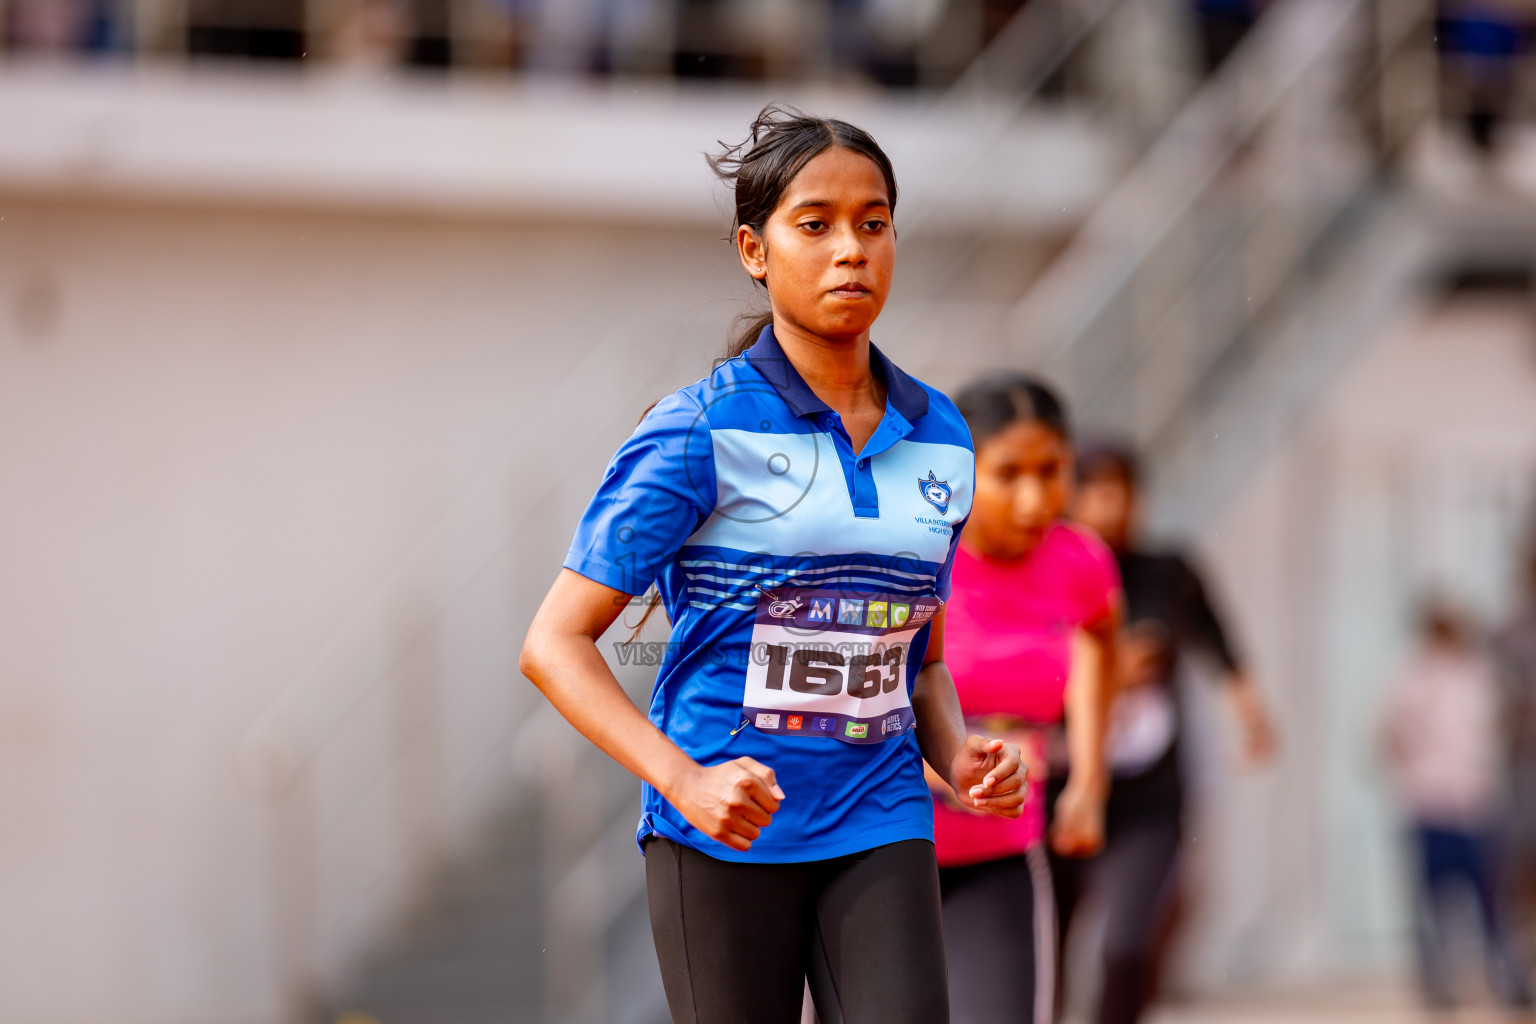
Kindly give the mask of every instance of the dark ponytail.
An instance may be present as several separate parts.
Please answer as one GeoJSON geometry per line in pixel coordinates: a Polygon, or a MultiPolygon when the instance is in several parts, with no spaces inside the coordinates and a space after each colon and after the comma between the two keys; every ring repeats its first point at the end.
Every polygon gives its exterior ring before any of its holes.
{"type": "MultiPolygon", "coordinates": [[[[722,151],[705,157],[714,173],[732,189],[735,208],[732,239],[736,228],[745,225],[760,233],[796,175],[814,157],[835,145],[866,157],[876,164],[885,180],[893,214],[897,199],[897,185],[890,160],[868,132],[841,120],[808,116],[791,107],[772,104],[764,107],[751,124],[747,138],[734,146],[720,141],[722,151]]],[[[771,311],[746,312],[735,319],[725,357],[734,358],[752,345],[764,327],[772,323],[771,311]]]]}
{"type": "Polygon", "coordinates": [[[1007,373],[995,375],[969,385],[955,397],[955,403],[970,429],[974,446],[978,449],[988,440],[1017,423],[1037,423],[1052,431],[1065,442],[1071,442],[1071,432],[1066,407],[1053,388],[1038,378],[1026,374],[1007,373]]]}
{"type": "Polygon", "coordinates": [[[764,328],[770,326],[773,322],[772,310],[745,311],[734,318],[729,335],[724,358],[731,359],[742,354],[754,344],[764,328]]]}

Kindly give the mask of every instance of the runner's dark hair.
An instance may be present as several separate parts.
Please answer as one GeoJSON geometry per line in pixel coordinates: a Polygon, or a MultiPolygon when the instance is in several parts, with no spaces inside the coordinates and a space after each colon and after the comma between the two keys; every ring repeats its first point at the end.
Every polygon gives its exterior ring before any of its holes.
{"type": "Polygon", "coordinates": [[[1122,483],[1133,491],[1139,487],[1142,475],[1139,458],[1130,445],[1107,440],[1098,440],[1084,444],[1078,449],[1076,460],[1076,482],[1083,484],[1109,480],[1122,483]]]}
{"type": "Polygon", "coordinates": [[[1037,423],[1056,433],[1063,441],[1071,441],[1071,429],[1065,405],[1053,388],[1038,377],[1020,373],[998,373],[971,384],[955,396],[955,403],[970,429],[974,446],[978,449],[988,440],[1019,422],[1037,423]]]}
{"type": "MultiPolygon", "coordinates": [[[[792,181],[811,159],[830,148],[838,146],[873,160],[884,178],[893,215],[897,199],[897,186],[891,161],[869,133],[845,121],[807,115],[788,105],[768,104],[757,114],[744,141],[733,145],[720,141],[721,151],[705,156],[712,171],[732,189],[735,208],[731,239],[743,224],[760,234],[792,181]]],[[[725,354],[728,359],[741,354],[754,343],[764,327],[772,323],[771,310],[741,313],[735,320],[725,354]]]]}

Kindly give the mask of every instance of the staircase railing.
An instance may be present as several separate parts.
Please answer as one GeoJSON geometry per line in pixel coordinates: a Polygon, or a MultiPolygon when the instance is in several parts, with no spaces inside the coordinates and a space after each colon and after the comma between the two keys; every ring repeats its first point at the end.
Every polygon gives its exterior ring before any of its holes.
{"type": "Polygon", "coordinates": [[[1239,50],[1189,102],[1012,311],[1009,320],[1012,344],[1024,361],[1065,383],[1084,419],[1153,450],[1199,411],[1202,388],[1267,333],[1316,255],[1318,244],[1379,184],[1390,149],[1403,143],[1427,110],[1405,112],[1379,93],[1402,80],[1388,71],[1425,41],[1429,4],[1418,0],[1284,0],[1262,19],[1239,50]],[[1348,111],[1371,106],[1393,110],[1389,133],[1370,142],[1348,111]]]}

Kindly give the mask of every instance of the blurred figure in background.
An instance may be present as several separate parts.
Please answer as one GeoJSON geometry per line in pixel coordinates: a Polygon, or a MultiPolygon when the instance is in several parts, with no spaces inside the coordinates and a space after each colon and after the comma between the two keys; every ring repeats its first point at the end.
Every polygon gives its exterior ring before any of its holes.
{"type": "Polygon", "coordinates": [[[10,0],[9,4],[0,4],[0,27],[7,49],[28,52],[56,53],[111,50],[125,45],[124,32],[127,19],[115,0],[10,0]]]}
{"type": "Polygon", "coordinates": [[[1072,484],[1072,453],[1066,409],[1052,389],[1035,378],[1006,373],[979,381],[954,397],[976,444],[976,494],[965,532],[953,557],[953,593],[944,613],[946,653],[965,719],[977,733],[1015,742],[1033,764],[1043,764],[1038,735],[1065,720],[1073,765],[1051,801],[1049,835],[1043,789],[1032,779],[1021,817],[996,821],[965,807],[930,769],[953,1024],[1048,1024],[1053,1014],[1057,935],[1047,850],[1073,858],[1096,853],[1103,840],[1105,720],[1113,678],[1121,596],[1112,553],[1091,532],[1063,520],[1072,484]]]}
{"type": "Polygon", "coordinates": [[[1141,1018],[1155,991],[1160,948],[1171,929],[1185,802],[1185,782],[1181,771],[1179,667],[1183,655],[1197,651],[1210,657],[1221,671],[1222,689],[1236,717],[1247,761],[1255,766],[1269,760],[1276,740],[1260,690],[1244,672],[1198,575],[1178,553],[1150,553],[1137,547],[1140,471],[1133,453],[1113,446],[1088,447],[1079,457],[1073,518],[1094,530],[1116,554],[1125,592],[1126,612],[1120,646],[1119,687],[1111,718],[1109,752],[1113,781],[1106,809],[1105,849],[1092,860],[1054,859],[1052,864],[1065,949],[1075,909],[1087,893],[1097,894],[1106,917],[1102,955],[1102,996],[1095,1019],[1102,1024],[1129,1024],[1141,1018]]]}
{"type": "Polygon", "coordinates": [[[1475,644],[1470,626],[1458,612],[1439,602],[1431,602],[1420,615],[1421,646],[1390,688],[1382,725],[1382,744],[1388,767],[1409,825],[1419,888],[1419,969],[1424,998],[1433,1007],[1450,1007],[1457,1001],[1449,957],[1450,895],[1463,886],[1473,898],[1482,928],[1487,970],[1495,992],[1512,1006],[1529,1007],[1532,1002],[1524,973],[1503,925],[1497,882],[1497,818],[1501,808],[1501,764],[1500,695],[1494,664],[1475,644]]]}
{"type": "Polygon", "coordinates": [[[306,8],[302,0],[188,0],[186,7],[186,44],[188,53],[201,56],[235,57],[259,60],[292,61],[303,59],[306,52],[306,8]]]}
{"type": "Polygon", "coordinates": [[[379,70],[397,66],[403,60],[405,40],[410,29],[408,13],[401,0],[348,0],[335,8],[328,53],[338,64],[357,69],[379,70]]]}
{"type": "Polygon", "coordinates": [[[1237,48],[1269,5],[1270,0],[1193,0],[1194,11],[1198,23],[1204,69],[1207,75],[1214,73],[1237,48]]]}
{"type": "Polygon", "coordinates": [[[1509,828],[1506,837],[1506,874],[1512,914],[1511,924],[1522,937],[1536,929],[1536,537],[1534,536],[1525,566],[1526,601],[1494,638],[1494,650],[1506,684],[1508,771],[1509,828]]]}
{"type": "Polygon", "coordinates": [[[1437,35],[1444,60],[1445,83],[1454,94],[1452,109],[1460,109],[1468,137],[1483,160],[1492,156],[1498,143],[1499,132],[1514,97],[1517,66],[1527,19],[1526,0],[1442,0],[1437,35]]]}

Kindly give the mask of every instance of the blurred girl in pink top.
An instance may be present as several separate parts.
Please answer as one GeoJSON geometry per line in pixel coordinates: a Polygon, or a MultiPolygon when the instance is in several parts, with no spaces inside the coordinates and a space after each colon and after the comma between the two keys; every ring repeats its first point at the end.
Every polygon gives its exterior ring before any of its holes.
{"type": "Polygon", "coordinates": [[[1120,605],[1118,572],[1112,553],[1090,532],[1063,521],[1072,475],[1070,433],[1064,406],[1048,386],[1025,375],[1004,375],[981,381],[955,397],[970,428],[977,457],[974,504],[955,557],[952,597],[946,606],[945,648],[964,714],[973,730],[1015,741],[1026,752],[1033,750],[1029,797],[1019,819],[1005,820],[964,809],[940,782],[935,785],[935,828],[950,979],[952,1024],[1049,1024],[1053,1011],[1056,929],[1046,851],[1042,732],[1065,721],[1073,768],[1055,808],[1051,845],[1061,855],[1090,855],[1102,844],[1106,774],[1103,747],[1120,605]]]}

